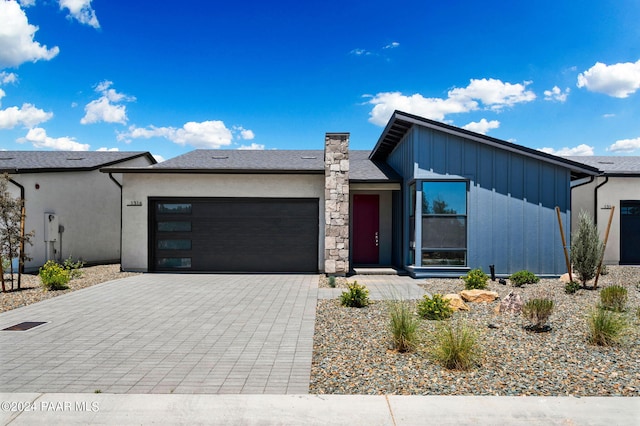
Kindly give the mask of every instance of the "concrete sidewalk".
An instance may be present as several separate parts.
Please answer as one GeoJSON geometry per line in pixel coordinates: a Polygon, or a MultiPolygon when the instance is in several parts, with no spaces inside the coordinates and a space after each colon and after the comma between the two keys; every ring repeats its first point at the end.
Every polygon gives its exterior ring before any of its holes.
{"type": "Polygon", "coordinates": [[[156,424],[189,425],[211,424],[216,425],[386,425],[392,426],[426,424],[443,425],[638,425],[640,421],[640,398],[592,397],[579,398],[569,397],[496,397],[454,396],[394,396],[306,395],[225,395],[57,394],[15,393],[0,395],[1,406],[0,421],[2,425],[134,425],[156,424]]]}
{"type": "MultiPolygon", "coordinates": [[[[387,275],[357,275],[349,277],[348,281],[351,282],[357,281],[360,285],[365,285],[369,291],[370,300],[378,300],[401,299],[407,300],[416,299],[420,299],[428,292],[417,284],[424,282],[407,276],[387,275]]],[[[341,288],[319,288],[318,293],[318,299],[338,299],[345,289],[341,288]]]]}

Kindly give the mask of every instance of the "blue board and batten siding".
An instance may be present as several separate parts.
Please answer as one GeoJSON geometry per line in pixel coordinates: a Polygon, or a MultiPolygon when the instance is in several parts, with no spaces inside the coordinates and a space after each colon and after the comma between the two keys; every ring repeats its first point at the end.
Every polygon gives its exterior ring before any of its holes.
{"type": "MultiPolygon", "coordinates": [[[[555,208],[560,207],[562,219],[566,230],[570,230],[570,169],[511,151],[436,130],[414,125],[386,160],[404,179],[404,191],[405,225],[403,231],[403,258],[407,266],[409,257],[409,226],[408,222],[409,196],[408,185],[416,179],[466,179],[469,183],[467,222],[467,268],[479,267],[488,273],[490,264],[496,265],[496,273],[503,275],[526,269],[540,275],[558,275],[566,272],[563,250],[555,208]]],[[[437,274],[434,268],[416,268],[416,275],[437,274]]],[[[419,250],[415,258],[420,262],[419,250]]]]}

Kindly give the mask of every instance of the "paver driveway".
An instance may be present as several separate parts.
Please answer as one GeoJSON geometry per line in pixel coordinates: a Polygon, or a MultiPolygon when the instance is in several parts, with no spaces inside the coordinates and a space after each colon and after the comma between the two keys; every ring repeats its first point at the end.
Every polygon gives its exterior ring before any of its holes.
{"type": "Polygon", "coordinates": [[[0,329],[25,321],[45,321],[49,323],[27,331],[0,331],[0,392],[77,392],[152,393],[307,393],[311,366],[318,279],[317,275],[195,275],[145,274],[99,285],[0,314],[0,329]]]}

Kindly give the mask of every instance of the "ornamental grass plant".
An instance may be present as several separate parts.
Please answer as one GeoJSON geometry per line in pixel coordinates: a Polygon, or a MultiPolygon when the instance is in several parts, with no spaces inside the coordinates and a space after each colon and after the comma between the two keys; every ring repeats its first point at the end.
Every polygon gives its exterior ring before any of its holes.
{"type": "Polygon", "coordinates": [[[478,335],[472,326],[463,320],[442,322],[437,325],[429,351],[430,354],[433,359],[447,369],[464,370],[468,370],[481,365],[482,353],[478,341],[478,335]]]}
{"type": "Polygon", "coordinates": [[[418,342],[418,331],[419,321],[413,311],[413,307],[408,301],[402,300],[392,300],[388,302],[389,318],[389,329],[391,336],[393,348],[400,352],[408,352],[414,350],[418,342]]]}
{"type": "Polygon", "coordinates": [[[590,313],[587,320],[588,324],[588,341],[592,344],[599,346],[612,346],[620,343],[628,330],[629,324],[624,315],[620,313],[599,308],[595,308],[590,313]]]}
{"type": "Polygon", "coordinates": [[[622,286],[618,285],[612,285],[602,289],[600,292],[600,307],[603,309],[612,311],[617,312],[625,312],[626,306],[628,299],[628,293],[626,288],[622,286]]]}

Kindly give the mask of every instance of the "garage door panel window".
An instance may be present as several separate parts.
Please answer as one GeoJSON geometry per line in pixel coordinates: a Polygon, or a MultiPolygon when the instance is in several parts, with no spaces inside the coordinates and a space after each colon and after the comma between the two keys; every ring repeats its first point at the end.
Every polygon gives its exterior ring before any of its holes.
{"type": "Polygon", "coordinates": [[[158,213],[167,214],[192,214],[192,205],[189,203],[157,203],[158,213]]]}
{"type": "Polygon", "coordinates": [[[177,239],[173,240],[158,240],[158,250],[191,250],[192,244],[191,240],[187,239],[177,239]]]}
{"type": "Polygon", "coordinates": [[[186,257],[182,258],[176,258],[162,257],[156,259],[156,267],[167,268],[186,269],[191,268],[191,258],[186,257]]]}
{"type": "Polygon", "coordinates": [[[191,232],[192,228],[192,223],[189,221],[164,221],[157,223],[157,230],[160,232],[191,232]]]}

